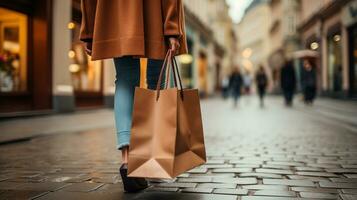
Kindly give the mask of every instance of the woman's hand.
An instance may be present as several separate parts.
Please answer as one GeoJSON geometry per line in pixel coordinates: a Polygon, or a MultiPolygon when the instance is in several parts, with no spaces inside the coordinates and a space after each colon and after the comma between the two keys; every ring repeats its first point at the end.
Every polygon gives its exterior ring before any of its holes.
{"type": "Polygon", "coordinates": [[[172,52],[176,53],[180,47],[179,40],[175,37],[169,37],[170,49],[172,52]]]}
{"type": "Polygon", "coordinates": [[[91,56],[92,54],[92,42],[86,42],[85,45],[85,50],[87,54],[91,56]]]}

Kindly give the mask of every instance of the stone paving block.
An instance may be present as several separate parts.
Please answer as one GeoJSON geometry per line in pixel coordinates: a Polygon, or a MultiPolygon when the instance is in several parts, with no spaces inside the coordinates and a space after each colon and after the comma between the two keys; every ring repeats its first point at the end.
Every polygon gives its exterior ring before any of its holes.
{"type": "Polygon", "coordinates": [[[232,189],[236,188],[237,185],[236,184],[228,183],[201,183],[196,186],[199,188],[223,188],[232,189]]]}
{"type": "Polygon", "coordinates": [[[298,180],[280,179],[263,179],[263,183],[265,184],[276,185],[280,185],[297,186],[302,186],[309,187],[314,186],[314,183],[312,181],[308,180],[298,180]]]}
{"type": "Polygon", "coordinates": [[[43,182],[47,179],[43,177],[36,177],[30,178],[22,177],[18,177],[16,178],[9,179],[6,181],[13,182],[27,182],[38,183],[43,182]]]}
{"type": "Polygon", "coordinates": [[[342,189],[341,191],[346,194],[356,194],[357,196],[357,189],[342,189]]]}
{"type": "Polygon", "coordinates": [[[329,169],[334,169],[339,167],[339,165],[324,164],[312,163],[307,163],[307,166],[320,168],[329,169]]]}
{"type": "Polygon", "coordinates": [[[115,191],[119,191],[124,192],[123,184],[121,183],[116,183],[114,184],[108,183],[106,184],[105,184],[97,189],[95,190],[97,191],[110,192],[115,191]]]}
{"type": "Polygon", "coordinates": [[[205,162],[206,165],[213,164],[224,164],[225,162],[225,160],[216,160],[211,159],[207,160],[206,164],[205,162]]]}
{"type": "Polygon", "coordinates": [[[357,199],[357,195],[344,194],[340,194],[339,197],[343,200],[356,200],[357,199]]]}
{"type": "Polygon", "coordinates": [[[312,156],[320,156],[318,157],[322,156],[322,153],[310,152],[297,151],[296,154],[297,155],[312,156]]]}
{"type": "Polygon", "coordinates": [[[254,190],[288,190],[288,186],[278,185],[266,185],[260,184],[258,185],[245,185],[241,186],[245,189],[254,190]]]}
{"type": "MultiPolygon", "coordinates": [[[[145,193],[140,193],[134,196],[134,197],[136,197],[131,199],[140,200],[160,200],[158,199],[167,200],[237,200],[237,197],[234,195],[224,195],[214,194],[194,193],[182,193],[162,192],[143,192],[145,193]]],[[[127,199],[129,198],[124,198],[127,199]]]]}
{"type": "Polygon", "coordinates": [[[337,173],[353,173],[357,174],[357,169],[353,169],[337,168],[333,168],[331,169],[325,169],[326,172],[337,173]]]}
{"type": "Polygon", "coordinates": [[[357,169],[357,164],[352,164],[354,165],[350,164],[344,164],[340,165],[344,168],[355,169],[357,169]]]}
{"type": "Polygon", "coordinates": [[[233,164],[211,164],[207,165],[203,165],[200,167],[209,169],[216,168],[233,168],[233,164]]]}
{"type": "Polygon", "coordinates": [[[324,177],[340,177],[337,175],[332,173],[320,172],[303,172],[299,171],[301,172],[296,172],[297,175],[309,176],[324,177]]]}
{"type": "Polygon", "coordinates": [[[55,182],[68,182],[72,180],[78,179],[79,175],[75,174],[59,174],[55,173],[57,174],[47,174],[45,175],[46,179],[46,181],[55,182]]]}
{"type": "Polygon", "coordinates": [[[163,187],[171,187],[186,188],[191,188],[196,187],[197,183],[185,183],[173,182],[171,183],[163,183],[157,184],[154,186],[163,187]]]}
{"type": "Polygon", "coordinates": [[[187,172],[190,173],[203,173],[203,174],[207,173],[208,169],[206,168],[194,168],[196,169],[192,169],[187,172]]]}
{"type": "Polygon", "coordinates": [[[290,191],[278,190],[259,190],[253,193],[255,194],[253,195],[258,196],[273,196],[290,197],[296,197],[296,196],[295,192],[290,191]]]}
{"type": "Polygon", "coordinates": [[[287,162],[279,161],[281,162],[277,161],[268,161],[267,164],[270,165],[276,165],[285,166],[283,165],[288,166],[296,166],[294,167],[299,166],[304,166],[304,163],[299,162],[295,162],[291,161],[287,162]]]}
{"type": "Polygon", "coordinates": [[[32,199],[37,198],[41,196],[45,195],[50,192],[48,191],[38,191],[20,190],[11,190],[0,193],[0,199],[7,200],[12,200],[19,199],[17,200],[24,199],[32,199]]]}
{"type": "Polygon", "coordinates": [[[234,173],[212,173],[208,174],[190,174],[189,178],[190,177],[194,178],[197,177],[210,177],[208,178],[217,177],[234,177],[237,175],[234,173]]]}
{"type": "Polygon", "coordinates": [[[185,188],[181,190],[181,192],[194,193],[212,193],[213,189],[211,188],[185,188]]]}
{"type": "Polygon", "coordinates": [[[310,187],[291,187],[292,192],[293,191],[300,192],[308,192],[325,193],[330,193],[335,194],[339,193],[337,189],[322,188],[310,187]]]}
{"type": "Polygon", "coordinates": [[[22,190],[39,191],[56,191],[66,187],[70,185],[71,184],[65,183],[47,182],[43,182],[45,183],[24,183],[19,187],[15,189],[18,190],[22,190]]]}
{"type": "Polygon", "coordinates": [[[285,175],[294,174],[293,171],[289,170],[284,170],[274,169],[270,169],[260,168],[255,170],[257,171],[255,172],[261,173],[265,173],[276,174],[285,175]]]}
{"type": "Polygon", "coordinates": [[[213,171],[211,172],[216,173],[238,173],[251,172],[254,170],[251,168],[216,168],[218,169],[213,169],[213,171]]]}
{"type": "Polygon", "coordinates": [[[90,178],[91,182],[100,183],[110,183],[114,184],[120,182],[121,182],[121,177],[120,179],[119,175],[109,175],[111,176],[101,177],[96,177],[91,179],[90,178]]]}
{"type": "Polygon", "coordinates": [[[343,174],[345,177],[350,178],[357,178],[357,174],[343,174]]]}
{"type": "Polygon", "coordinates": [[[255,178],[230,178],[220,177],[216,177],[214,178],[213,178],[212,182],[217,183],[232,183],[240,185],[246,185],[253,184],[257,184],[257,179],[255,178]]]}
{"type": "MultiPolygon", "coordinates": [[[[70,180],[66,180],[63,182],[70,183],[80,183],[91,180],[92,176],[91,176],[87,174],[86,175],[80,176],[78,176],[74,178],[68,179],[70,180]]],[[[56,182],[55,180],[54,182],[56,182]]]]}
{"type": "Polygon", "coordinates": [[[180,174],[180,175],[176,177],[181,178],[186,178],[190,176],[190,174],[188,173],[182,173],[184,174],[180,174]]]}
{"type": "Polygon", "coordinates": [[[292,161],[292,159],[290,156],[289,158],[287,154],[285,158],[285,156],[278,156],[276,155],[271,157],[272,162],[288,162],[292,161]]]}
{"type": "Polygon", "coordinates": [[[246,189],[214,189],[213,193],[217,194],[221,194],[236,195],[246,195],[248,194],[248,190],[246,189]]]}
{"type": "Polygon", "coordinates": [[[321,168],[307,167],[295,167],[293,168],[297,171],[301,171],[314,172],[321,172],[325,171],[321,168]]]}
{"type": "MultiPolygon", "coordinates": [[[[357,158],[357,155],[354,156],[356,157],[352,157],[355,159],[348,158],[348,160],[346,160],[346,164],[357,165],[357,159],[354,158],[357,158]]],[[[355,168],[354,166],[353,168],[355,168]]]]}
{"type": "Polygon", "coordinates": [[[62,190],[64,191],[71,192],[90,192],[96,190],[104,185],[104,183],[76,183],[72,184],[63,188],[62,190]]]}
{"type": "Polygon", "coordinates": [[[332,188],[349,189],[357,189],[357,183],[336,183],[328,181],[320,181],[319,183],[320,187],[325,188],[332,188]]]}
{"type": "Polygon", "coordinates": [[[274,169],[289,170],[290,168],[290,166],[282,165],[265,164],[261,166],[263,167],[261,168],[274,169]]]}
{"type": "Polygon", "coordinates": [[[240,172],[239,177],[250,177],[265,178],[283,178],[283,176],[278,174],[261,173],[256,173],[252,172],[253,173],[241,173],[240,172]]]}
{"type": "MultiPolygon", "coordinates": [[[[275,197],[261,196],[242,196],[241,200],[305,200],[305,198],[301,198],[289,197],[279,197],[273,196],[275,197]]],[[[309,200],[311,200],[310,198],[309,200]]]]}
{"type": "Polygon", "coordinates": [[[299,193],[301,197],[310,199],[314,198],[315,199],[337,199],[338,195],[336,194],[323,193],[311,192],[301,192],[299,193]]]}
{"type": "Polygon", "coordinates": [[[187,182],[200,183],[204,183],[211,182],[212,180],[212,178],[210,177],[197,177],[193,178],[193,177],[191,178],[180,178],[179,177],[178,182],[187,182]]]}
{"type": "Polygon", "coordinates": [[[263,164],[263,161],[259,160],[230,160],[229,163],[234,164],[252,164],[259,165],[263,164]]]}
{"type": "Polygon", "coordinates": [[[24,184],[25,183],[14,182],[2,181],[4,182],[0,182],[0,189],[3,190],[12,190],[22,187],[20,186],[24,184]]]}
{"type": "Polygon", "coordinates": [[[343,183],[357,183],[357,178],[330,178],[330,179],[332,182],[343,183]]]}
{"type": "Polygon", "coordinates": [[[290,179],[297,180],[309,180],[314,182],[323,181],[329,180],[328,178],[320,177],[307,176],[297,175],[288,175],[286,176],[290,179]]]}
{"type": "Polygon", "coordinates": [[[56,192],[51,192],[36,199],[37,200],[76,200],[83,199],[88,200],[109,199],[128,199],[132,198],[138,194],[129,194],[121,192],[90,192],[86,193],[80,192],[74,192],[58,191],[56,192]]]}
{"type": "Polygon", "coordinates": [[[155,191],[156,193],[157,191],[164,192],[178,192],[179,190],[179,188],[175,187],[150,187],[144,191],[149,192],[155,191]]]}
{"type": "Polygon", "coordinates": [[[235,163],[234,168],[258,168],[262,165],[256,164],[236,164],[235,163]]]}
{"type": "Polygon", "coordinates": [[[0,182],[7,180],[8,180],[12,177],[0,177],[0,182]]]}

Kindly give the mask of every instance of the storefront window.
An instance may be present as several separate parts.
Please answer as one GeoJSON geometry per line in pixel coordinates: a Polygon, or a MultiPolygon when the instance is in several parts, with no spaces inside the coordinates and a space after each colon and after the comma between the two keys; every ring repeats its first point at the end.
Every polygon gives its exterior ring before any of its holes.
{"type": "Polygon", "coordinates": [[[68,67],[71,73],[72,79],[72,83],[75,91],[84,92],[98,92],[101,90],[102,70],[102,61],[91,61],[91,57],[86,54],[84,44],[78,40],[79,36],[79,31],[80,25],[75,23],[70,23],[67,27],[73,30],[73,37],[72,50],[68,52],[68,56],[72,59],[72,64],[68,67]]]}
{"type": "Polygon", "coordinates": [[[27,16],[23,14],[10,10],[0,7],[0,92],[23,92],[27,90],[27,24],[27,16]]]}
{"type": "Polygon", "coordinates": [[[328,38],[328,78],[329,90],[334,91],[341,91],[342,89],[342,57],[341,52],[342,54],[341,39],[341,35],[339,34],[335,34],[329,37],[328,38]]]}

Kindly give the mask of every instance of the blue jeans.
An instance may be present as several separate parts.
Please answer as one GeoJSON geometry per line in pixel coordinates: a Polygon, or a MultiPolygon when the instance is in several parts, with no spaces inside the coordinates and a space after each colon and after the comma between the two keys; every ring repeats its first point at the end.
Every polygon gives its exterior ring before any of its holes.
{"type": "MultiPolygon", "coordinates": [[[[130,135],[132,119],[132,115],[134,95],[135,87],[140,85],[140,58],[134,58],[131,56],[122,57],[114,58],[114,62],[116,70],[115,90],[114,105],[115,119],[117,140],[117,148],[121,149],[126,146],[128,146],[130,142],[130,135]]],[[[157,84],[163,60],[156,60],[148,59],[147,70],[147,84],[149,89],[156,89],[156,84],[157,84]]],[[[163,88],[164,81],[164,76],[161,85],[163,88]]]]}

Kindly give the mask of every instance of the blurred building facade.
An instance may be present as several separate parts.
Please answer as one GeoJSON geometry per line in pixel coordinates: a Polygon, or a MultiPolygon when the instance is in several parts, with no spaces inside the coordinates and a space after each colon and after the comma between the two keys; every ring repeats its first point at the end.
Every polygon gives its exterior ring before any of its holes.
{"type": "Polygon", "coordinates": [[[251,4],[247,8],[243,17],[239,24],[236,26],[236,30],[238,38],[239,44],[239,50],[237,55],[238,59],[239,66],[246,71],[254,73],[257,68],[261,65],[263,65],[271,77],[271,73],[268,67],[268,61],[269,55],[271,51],[272,46],[269,32],[272,21],[271,20],[271,12],[269,6],[269,1],[265,0],[253,0],[251,4]]]}
{"type": "Polygon", "coordinates": [[[316,1],[300,0],[300,17],[299,30],[301,38],[301,42],[302,48],[315,50],[320,53],[320,58],[317,62],[319,69],[320,90],[322,95],[334,97],[357,97],[357,44],[356,40],[357,36],[357,1],[353,0],[341,0],[337,1],[329,0],[320,0],[316,1]]]}
{"type": "MultiPolygon", "coordinates": [[[[253,68],[260,64],[266,65],[271,72],[271,76],[275,90],[279,88],[279,71],[286,58],[290,59],[293,52],[298,50],[307,49],[317,51],[320,55],[316,62],[318,74],[318,89],[320,94],[325,96],[343,98],[349,97],[354,98],[357,96],[356,44],[357,0],[291,0],[287,1],[283,0],[253,0],[249,7],[246,9],[245,14],[241,21],[236,28],[239,42],[239,51],[238,55],[239,61],[244,68],[253,68]]],[[[296,59],[294,61],[299,81],[302,68],[300,60],[296,59]]]]}
{"type": "MultiPolygon", "coordinates": [[[[114,62],[110,59],[92,62],[90,56],[85,54],[84,46],[78,39],[81,19],[80,0],[1,0],[0,6],[0,115],[5,117],[32,114],[60,112],[70,112],[80,108],[91,108],[112,107],[114,90],[115,73],[114,62]]],[[[228,8],[225,1],[215,0],[200,0],[191,2],[184,1],[186,12],[186,26],[189,54],[179,57],[184,84],[188,87],[197,87],[206,94],[212,94],[219,86],[222,73],[233,65],[235,37],[233,33],[232,22],[228,14],[228,8]]],[[[141,85],[145,86],[146,59],[142,59],[141,85]]]]}
{"type": "MultiPolygon", "coordinates": [[[[186,14],[186,30],[189,48],[189,52],[191,52],[193,60],[191,66],[192,79],[193,83],[189,84],[199,88],[203,93],[210,94],[214,93],[215,90],[220,88],[220,84],[222,77],[227,75],[234,64],[234,61],[236,53],[236,37],[233,28],[232,20],[228,15],[228,6],[225,1],[217,0],[203,0],[189,1],[184,1],[186,14]]],[[[186,66],[181,66],[184,71],[186,66]]]]}
{"type": "Polygon", "coordinates": [[[299,14],[299,4],[298,0],[270,0],[269,4],[271,15],[272,20],[270,25],[269,34],[271,45],[270,52],[268,60],[269,66],[272,72],[272,81],[274,89],[278,88],[279,84],[280,67],[284,64],[285,60],[285,56],[290,56],[292,52],[297,51],[300,47],[299,36],[297,30],[297,25],[299,14]]]}

